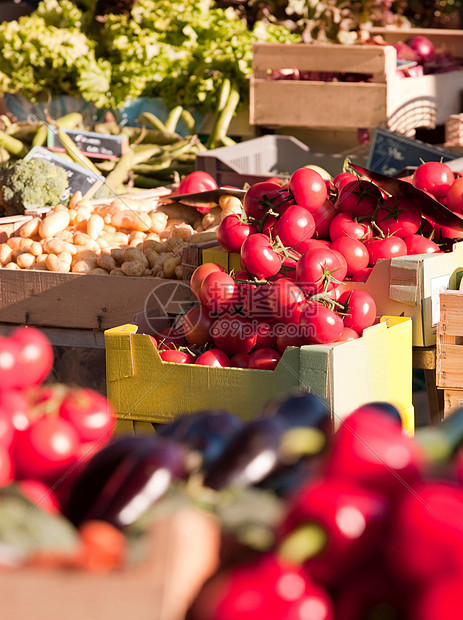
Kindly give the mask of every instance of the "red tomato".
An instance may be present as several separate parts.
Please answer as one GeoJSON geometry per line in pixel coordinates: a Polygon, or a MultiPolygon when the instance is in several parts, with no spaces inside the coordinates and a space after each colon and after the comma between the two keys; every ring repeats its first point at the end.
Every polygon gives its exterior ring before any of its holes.
{"type": "Polygon", "coordinates": [[[114,431],[115,425],[115,413],[113,408],[108,400],[104,396],[93,390],[88,388],[74,388],[67,394],[62,402],[58,412],[59,417],[69,422],[77,432],[79,439],[82,443],[98,441],[102,445],[110,439],[114,431]]]}
{"type": "Polygon", "coordinates": [[[15,428],[13,424],[13,420],[11,412],[5,408],[0,406],[0,446],[8,450],[12,446],[15,434],[15,428]]]}
{"type": "MultiPolygon", "coordinates": [[[[459,239],[463,238],[463,221],[461,229],[453,228],[454,227],[445,226],[435,223],[433,225],[433,229],[435,232],[437,238],[448,239],[459,239]]],[[[455,213],[456,216],[463,220],[463,214],[455,213]]]]}
{"type": "Polygon", "coordinates": [[[385,236],[394,234],[402,238],[417,232],[421,225],[422,220],[421,211],[414,201],[402,196],[397,197],[391,197],[384,200],[383,205],[378,211],[375,216],[375,222],[385,236]]]}
{"type": "Polygon", "coordinates": [[[33,327],[22,327],[15,328],[11,336],[12,340],[18,345],[18,356],[16,361],[17,377],[17,387],[26,387],[38,385],[44,381],[49,374],[53,366],[53,349],[49,340],[41,331],[33,327]]]}
{"type": "Polygon", "coordinates": [[[338,342],[342,342],[354,340],[359,338],[360,336],[358,332],[357,332],[353,329],[349,327],[344,327],[339,338],[335,341],[338,342]]]}
{"type": "Polygon", "coordinates": [[[336,214],[330,224],[329,235],[332,241],[336,240],[338,237],[345,236],[360,240],[364,240],[373,236],[372,230],[370,224],[366,222],[359,222],[350,214],[343,212],[341,212],[336,214]]]}
{"type": "Polygon", "coordinates": [[[205,191],[218,188],[218,185],[215,179],[207,172],[198,170],[187,175],[182,178],[176,191],[172,192],[176,195],[205,191]]]}
{"type": "Polygon", "coordinates": [[[335,205],[339,212],[348,212],[358,217],[364,217],[372,215],[376,209],[382,198],[381,192],[375,184],[367,180],[356,180],[348,183],[343,187],[339,194],[335,205]]]}
{"type": "Polygon", "coordinates": [[[238,216],[234,214],[230,214],[221,221],[217,229],[217,240],[226,251],[239,253],[239,252],[244,241],[250,234],[258,232],[257,226],[245,222],[238,216]]]}
{"type": "Polygon", "coordinates": [[[14,465],[11,456],[10,451],[6,448],[0,445],[0,486],[5,486],[9,484],[14,478],[15,473],[14,470],[14,465]]]}
{"type": "Polygon", "coordinates": [[[278,237],[285,247],[290,247],[300,253],[306,252],[308,248],[307,243],[315,233],[315,222],[313,217],[309,211],[305,208],[297,205],[291,205],[281,215],[273,227],[273,236],[276,240],[278,237]]]}
{"type": "Polygon", "coordinates": [[[367,267],[367,268],[360,270],[353,275],[351,279],[354,282],[366,282],[373,268],[371,267],[367,267]]]}
{"type": "Polygon", "coordinates": [[[301,314],[306,302],[305,295],[299,286],[291,280],[286,278],[282,278],[271,285],[268,291],[268,306],[274,319],[287,323],[298,323],[301,314]]]}
{"type": "Polygon", "coordinates": [[[347,276],[349,277],[353,276],[356,272],[367,267],[369,263],[369,254],[365,245],[360,240],[344,236],[340,236],[330,245],[331,249],[340,252],[345,258],[347,265],[347,276]]]}
{"type": "Polygon", "coordinates": [[[263,348],[273,348],[277,345],[276,324],[271,321],[269,322],[259,322],[257,325],[257,341],[256,346],[263,348]]]}
{"type": "Polygon", "coordinates": [[[167,362],[181,364],[195,364],[195,357],[191,354],[187,352],[175,349],[168,349],[159,352],[160,357],[163,362],[167,362]]]}
{"type": "Polygon", "coordinates": [[[219,314],[223,312],[229,311],[237,307],[239,303],[240,295],[239,287],[232,277],[225,272],[215,271],[206,276],[201,286],[199,294],[200,300],[205,307],[215,314],[219,314]]]}
{"type": "Polygon", "coordinates": [[[50,483],[57,480],[61,476],[76,462],[80,446],[79,435],[70,422],[59,417],[49,416],[42,416],[32,421],[29,427],[17,435],[13,451],[13,456],[17,479],[38,479],[50,483]]]}
{"type": "Polygon", "coordinates": [[[265,181],[264,182],[253,183],[247,191],[243,199],[243,207],[245,212],[248,217],[258,220],[262,219],[270,209],[277,210],[281,208],[287,195],[282,189],[281,184],[265,181]]]}
{"type": "Polygon", "coordinates": [[[60,513],[60,508],[58,500],[54,492],[50,486],[39,480],[31,479],[26,480],[22,480],[17,483],[18,488],[20,492],[31,500],[36,505],[46,512],[54,515],[60,513]]]}
{"type": "Polygon", "coordinates": [[[333,184],[339,192],[347,183],[358,180],[358,177],[354,174],[347,172],[343,172],[336,175],[333,179],[333,184]]]}
{"type": "Polygon", "coordinates": [[[198,365],[202,365],[216,367],[226,367],[230,366],[230,361],[228,357],[225,352],[218,349],[211,349],[198,356],[195,363],[198,365]]]}
{"type": "Polygon", "coordinates": [[[21,431],[28,427],[30,423],[30,405],[25,393],[14,390],[4,391],[0,390],[0,409],[6,410],[9,414],[15,431],[21,431]]]}
{"type": "Polygon", "coordinates": [[[230,365],[231,367],[240,368],[248,368],[249,362],[249,355],[244,353],[238,353],[233,356],[230,360],[230,365]]]}
{"type": "Polygon", "coordinates": [[[321,303],[313,303],[307,305],[301,316],[300,323],[301,327],[312,343],[323,344],[335,342],[341,334],[344,327],[343,321],[341,317],[321,303]]]}
{"type": "Polygon", "coordinates": [[[0,391],[15,388],[20,381],[20,377],[17,376],[17,360],[19,353],[19,346],[12,338],[0,336],[0,391]]]}
{"type": "Polygon", "coordinates": [[[393,236],[382,238],[373,238],[366,241],[365,244],[368,250],[370,259],[369,262],[369,266],[374,266],[379,259],[389,259],[400,256],[403,256],[407,254],[407,248],[404,241],[401,237],[393,236]]]}
{"type": "Polygon", "coordinates": [[[195,347],[201,347],[211,342],[210,330],[215,319],[204,305],[196,305],[187,311],[183,318],[182,325],[183,330],[186,339],[189,344],[195,347]]]}
{"type": "Polygon", "coordinates": [[[290,324],[285,324],[279,325],[276,331],[277,337],[277,348],[280,353],[283,354],[287,347],[299,347],[312,343],[306,332],[299,324],[290,324]]]}
{"type": "Polygon", "coordinates": [[[237,353],[248,353],[255,347],[257,340],[257,327],[256,323],[238,315],[225,314],[216,319],[211,329],[211,333],[215,346],[224,352],[229,356],[233,356],[237,353]]]}
{"type": "Polygon", "coordinates": [[[267,284],[262,284],[256,285],[248,283],[240,285],[240,297],[243,313],[248,319],[259,320],[265,320],[267,321],[273,318],[268,305],[268,292],[271,285],[267,284]]]}
{"type": "Polygon", "coordinates": [[[157,347],[159,351],[170,349],[176,349],[176,347],[185,345],[186,341],[183,334],[183,330],[172,326],[159,330],[158,335],[158,347],[157,347]]]}
{"type": "Polygon", "coordinates": [[[294,198],[296,204],[307,209],[312,212],[320,208],[324,203],[327,197],[327,190],[325,182],[321,175],[315,170],[308,168],[299,168],[291,175],[289,183],[289,188],[294,198]]]}
{"type": "Polygon", "coordinates": [[[332,220],[335,218],[337,212],[332,203],[328,198],[321,207],[315,211],[311,212],[314,219],[316,231],[316,235],[317,239],[329,239],[329,231],[332,220]]]}
{"type": "Polygon", "coordinates": [[[241,261],[244,268],[252,275],[260,279],[268,278],[273,276],[279,272],[283,263],[282,257],[274,251],[268,237],[264,234],[258,233],[249,236],[244,242],[241,248],[241,261]]]}
{"type": "Polygon", "coordinates": [[[446,196],[455,179],[455,175],[448,165],[442,162],[426,162],[417,167],[413,174],[413,185],[417,188],[429,192],[437,199],[446,196]]]}
{"type": "Polygon", "coordinates": [[[251,353],[249,357],[249,369],[268,370],[274,370],[278,364],[278,363],[281,358],[281,354],[271,348],[259,348],[251,353]]]}
{"type": "Polygon", "coordinates": [[[329,290],[335,286],[330,279],[334,278],[340,280],[344,279],[345,273],[344,269],[338,257],[334,252],[327,248],[318,248],[305,253],[301,257],[297,265],[296,274],[296,280],[302,290],[309,295],[313,295],[324,291],[326,285],[326,290],[329,290]]]}
{"type": "Polygon", "coordinates": [[[441,251],[439,247],[435,242],[428,238],[418,234],[412,234],[404,237],[404,241],[406,245],[407,249],[407,254],[412,255],[428,253],[436,253],[441,251]]]}
{"type": "Polygon", "coordinates": [[[345,327],[350,327],[360,334],[367,327],[373,325],[376,319],[376,305],[374,300],[370,294],[359,289],[345,291],[340,297],[338,302],[344,306],[343,313],[344,313],[343,322],[345,327]]]}
{"type": "Polygon", "coordinates": [[[455,179],[448,191],[446,197],[446,206],[452,211],[457,214],[463,214],[463,176],[455,179]]]}
{"type": "Polygon", "coordinates": [[[221,266],[215,263],[204,263],[195,269],[190,279],[190,287],[192,292],[195,297],[199,300],[199,293],[202,283],[207,276],[211,273],[219,271],[221,272],[225,272],[225,269],[221,266]]]}

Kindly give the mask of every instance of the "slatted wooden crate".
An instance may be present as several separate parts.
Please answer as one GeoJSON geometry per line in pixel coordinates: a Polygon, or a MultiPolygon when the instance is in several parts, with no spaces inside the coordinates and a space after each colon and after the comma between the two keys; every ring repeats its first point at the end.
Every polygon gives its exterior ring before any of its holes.
{"type": "MultiPolygon", "coordinates": [[[[416,127],[433,128],[444,124],[449,115],[461,111],[461,93],[463,89],[463,70],[420,77],[397,78],[397,52],[392,46],[367,45],[309,44],[280,44],[258,43],[254,45],[253,72],[250,84],[250,123],[257,126],[274,127],[311,127],[328,130],[384,127],[390,130],[410,134],[416,127]],[[296,68],[303,71],[353,73],[371,75],[371,82],[335,82],[296,80],[268,80],[269,71],[296,68]]],[[[457,58],[463,58],[463,31],[426,30],[426,34],[437,44],[445,46],[457,58]]],[[[406,30],[397,31],[377,29],[376,34],[381,34],[387,42],[407,39],[411,32],[406,30]]],[[[414,29],[412,33],[422,33],[422,29],[414,29]]]]}
{"type": "Polygon", "coordinates": [[[436,352],[436,381],[438,388],[444,389],[444,418],[463,406],[463,290],[443,291],[440,296],[440,320],[438,324],[436,352]]]}

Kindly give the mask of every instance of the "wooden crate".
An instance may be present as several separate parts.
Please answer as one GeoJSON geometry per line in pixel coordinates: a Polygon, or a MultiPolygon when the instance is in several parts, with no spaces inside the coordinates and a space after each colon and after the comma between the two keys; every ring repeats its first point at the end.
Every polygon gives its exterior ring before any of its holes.
{"type": "MultiPolygon", "coordinates": [[[[397,51],[391,46],[369,45],[308,44],[283,44],[255,43],[253,53],[253,72],[250,83],[250,124],[264,127],[311,127],[328,130],[384,127],[389,130],[410,135],[416,127],[433,128],[443,124],[450,115],[461,111],[461,93],[463,89],[463,70],[420,77],[397,78],[397,51]],[[268,71],[294,68],[307,71],[357,73],[371,75],[372,82],[341,82],[274,80],[268,80],[268,71]]],[[[463,31],[436,31],[436,41],[445,41],[448,48],[459,58],[463,57],[463,31]]],[[[402,40],[408,36],[406,31],[402,31],[402,40]]],[[[387,33],[383,38],[392,37],[392,33],[387,33]]]]}
{"type": "MultiPolygon", "coordinates": [[[[96,330],[100,331],[132,321],[135,313],[147,307],[161,307],[167,303],[175,301],[188,301],[193,299],[187,282],[179,280],[170,280],[154,277],[145,277],[141,278],[25,270],[11,270],[0,267],[0,324],[23,324],[41,327],[51,327],[96,330]]],[[[15,216],[0,219],[0,243],[5,242],[8,237],[16,234],[19,228],[31,216],[15,216]]]]}
{"type": "Polygon", "coordinates": [[[463,114],[452,114],[446,119],[445,126],[445,147],[463,147],[463,114]]]}
{"type": "Polygon", "coordinates": [[[444,395],[444,417],[450,415],[463,406],[463,290],[454,290],[440,293],[440,320],[438,324],[436,352],[436,381],[437,387],[443,389],[444,395]]]}

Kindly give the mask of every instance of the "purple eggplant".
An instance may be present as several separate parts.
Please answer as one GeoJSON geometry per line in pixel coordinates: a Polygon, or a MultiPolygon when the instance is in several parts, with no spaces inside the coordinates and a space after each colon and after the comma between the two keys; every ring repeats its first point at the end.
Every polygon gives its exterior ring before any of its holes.
{"type": "Polygon", "coordinates": [[[156,436],[130,436],[117,439],[97,453],[86,465],[77,479],[63,512],[76,527],[86,520],[104,520],[120,528],[130,525],[167,492],[173,480],[185,478],[185,451],[182,445],[169,439],[156,436]]]}
{"type": "Polygon", "coordinates": [[[288,429],[288,425],[282,417],[275,416],[267,418],[256,418],[246,423],[241,429],[236,432],[218,459],[217,458],[206,471],[204,477],[204,485],[218,491],[228,486],[247,487],[257,484],[277,468],[280,462],[282,441],[285,433],[288,429]]]}

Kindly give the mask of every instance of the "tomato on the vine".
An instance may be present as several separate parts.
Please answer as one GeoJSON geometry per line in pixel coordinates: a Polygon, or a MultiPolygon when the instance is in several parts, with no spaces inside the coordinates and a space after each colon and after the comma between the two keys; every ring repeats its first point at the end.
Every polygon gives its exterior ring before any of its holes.
{"type": "Polygon", "coordinates": [[[365,291],[358,289],[352,289],[344,292],[337,301],[344,306],[343,311],[344,314],[343,321],[345,327],[350,327],[360,334],[367,327],[373,325],[376,319],[376,305],[374,300],[370,294],[365,291]]]}
{"type": "Polygon", "coordinates": [[[300,253],[307,251],[308,247],[307,242],[311,239],[315,232],[315,222],[313,217],[307,209],[298,205],[292,205],[285,210],[278,219],[273,228],[273,235],[275,239],[279,239],[285,247],[290,247],[300,253]]]}
{"type": "Polygon", "coordinates": [[[77,433],[81,443],[98,441],[101,446],[111,438],[115,427],[115,412],[109,401],[102,395],[91,388],[74,388],[70,390],[61,403],[58,413],[59,417],[69,422],[77,433]]]}
{"type": "Polygon", "coordinates": [[[305,332],[312,343],[323,344],[334,342],[339,338],[343,330],[344,326],[341,316],[320,302],[316,302],[307,305],[301,316],[300,323],[301,327],[305,332]]]}
{"type": "Polygon", "coordinates": [[[202,284],[205,278],[211,273],[219,271],[224,272],[226,271],[222,266],[215,263],[204,263],[196,268],[193,273],[190,279],[190,287],[192,292],[195,297],[199,300],[199,292],[202,284]]]}
{"type": "Polygon", "coordinates": [[[277,211],[288,203],[288,194],[282,189],[281,185],[273,182],[263,181],[251,185],[244,196],[243,201],[243,207],[245,212],[248,217],[260,221],[266,215],[269,210],[277,211]]]}
{"type": "Polygon", "coordinates": [[[417,167],[412,176],[413,185],[417,188],[430,193],[438,200],[446,195],[455,179],[454,173],[448,165],[443,162],[425,162],[417,167]]]}
{"type": "Polygon", "coordinates": [[[366,240],[365,244],[368,250],[369,256],[369,266],[374,266],[379,259],[390,259],[395,257],[404,256],[407,254],[407,248],[403,239],[395,235],[383,238],[374,238],[366,240]]]}
{"type": "Polygon", "coordinates": [[[274,319],[288,323],[298,323],[301,313],[306,303],[306,298],[300,287],[294,282],[287,278],[281,278],[269,288],[267,296],[269,309],[274,319]]]}
{"type": "Polygon", "coordinates": [[[199,292],[200,302],[214,314],[219,314],[237,308],[240,298],[239,286],[229,274],[219,271],[215,271],[207,275],[204,279],[199,292]]]}
{"type": "Polygon", "coordinates": [[[384,200],[382,207],[378,210],[375,216],[375,222],[377,227],[381,230],[384,235],[396,235],[400,237],[404,237],[417,232],[421,225],[422,220],[421,211],[415,202],[403,196],[391,197],[384,200]]]}
{"type": "Polygon", "coordinates": [[[195,363],[198,365],[202,365],[216,367],[226,367],[230,366],[230,360],[226,353],[219,349],[209,349],[197,357],[195,363]]]}
{"type": "Polygon", "coordinates": [[[272,247],[270,240],[265,234],[259,233],[249,236],[244,242],[241,248],[241,261],[244,268],[252,275],[260,279],[272,277],[279,272],[283,263],[283,259],[272,247]]]}
{"type": "Polygon", "coordinates": [[[230,360],[230,366],[236,368],[241,368],[243,369],[248,368],[249,364],[249,354],[243,353],[238,353],[234,355],[233,355],[230,360]]]}
{"type": "Polygon", "coordinates": [[[245,239],[251,234],[258,232],[258,229],[256,225],[245,222],[237,214],[230,214],[221,221],[217,229],[217,239],[220,244],[226,251],[238,253],[245,239]]]}
{"type": "Polygon", "coordinates": [[[382,195],[380,189],[373,183],[367,180],[361,180],[357,179],[346,184],[340,191],[335,205],[339,212],[348,212],[358,217],[364,217],[372,215],[382,200],[382,195]]]}
{"type": "Polygon", "coordinates": [[[364,243],[358,239],[342,236],[337,238],[330,246],[332,250],[336,250],[344,256],[347,264],[347,270],[346,275],[349,277],[353,276],[356,272],[367,267],[369,263],[369,253],[364,243]]]}
{"type": "Polygon", "coordinates": [[[319,248],[304,253],[299,260],[296,270],[296,280],[301,289],[308,295],[313,295],[330,289],[334,287],[333,278],[340,281],[344,279],[346,271],[340,261],[339,257],[331,249],[319,248]]]}
{"type": "Polygon", "coordinates": [[[176,349],[165,349],[167,350],[160,351],[159,354],[162,360],[162,361],[180,364],[195,364],[196,358],[192,354],[185,351],[180,350],[176,349]]]}
{"type": "Polygon", "coordinates": [[[322,176],[315,170],[303,167],[298,169],[292,173],[289,183],[289,188],[294,198],[296,204],[312,212],[320,208],[324,203],[327,197],[327,189],[326,184],[322,176]]]}
{"type": "Polygon", "coordinates": [[[341,212],[336,214],[330,224],[329,232],[330,240],[335,241],[338,237],[345,236],[360,240],[364,240],[373,236],[371,225],[367,222],[360,222],[351,214],[345,212],[341,212]]]}
{"type": "Polygon", "coordinates": [[[407,248],[407,255],[414,255],[426,253],[437,253],[441,251],[438,245],[432,240],[422,235],[416,234],[412,234],[403,238],[407,248]]]}
{"type": "Polygon", "coordinates": [[[259,348],[252,352],[249,357],[249,369],[268,370],[274,370],[278,364],[278,363],[281,358],[281,354],[271,348],[259,348]]]}
{"type": "Polygon", "coordinates": [[[204,306],[200,304],[189,309],[183,317],[182,328],[186,339],[189,344],[195,347],[200,347],[205,345],[211,341],[210,330],[215,319],[211,315],[210,311],[204,306]]]}
{"type": "Polygon", "coordinates": [[[237,314],[225,314],[216,319],[211,329],[211,334],[214,343],[217,348],[225,352],[228,356],[232,356],[238,353],[248,353],[255,347],[257,340],[257,325],[252,321],[237,314]]]}
{"type": "Polygon", "coordinates": [[[354,340],[359,338],[360,336],[358,332],[357,332],[353,329],[349,327],[344,327],[339,338],[335,341],[338,342],[342,342],[354,340]]]}
{"type": "Polygon", "coordinates": [[[311,213],[312,214],[315,224],[316,235],[317,239],[329,239],[329,232],[331,223],[336,216],[337,212],[331,200],[327,198],[321,207],[311,213]]]}
{"type": "Polygon", "coordinates": [[[338,193],[347,183],[358,180],[358,178],[355,174],[347,172],[343,172],[338,174],[334,177],[332,181],[334,186],[338,189],[338,193]]]}

